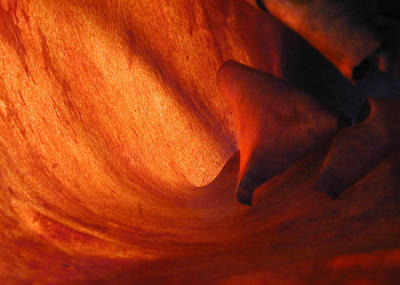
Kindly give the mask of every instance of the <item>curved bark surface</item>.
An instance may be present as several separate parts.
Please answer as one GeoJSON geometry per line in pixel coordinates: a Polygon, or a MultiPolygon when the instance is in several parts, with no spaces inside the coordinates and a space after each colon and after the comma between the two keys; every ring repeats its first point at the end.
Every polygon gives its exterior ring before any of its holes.
{"type": "MultiPolygon", "coordinates": [[[[280,173],[258,187],[251,208],[236,201],[235,189],[241,168],[241,138],[230,103],[217,91],[217,70],[225,61],[232,59],[286,81],[308,92],[315,98],[301,97],[306,101],[317,102],[327,94],[347,84],[337,71],[300,38],[271,17],[258,11],[243,1],[180,1],[131,1],[1,0],[0,5],[0,284],[215,284],[374,284],[397,284],[400,264],[399,157],[396,146],[353,183],[335,200],[313,189],[330,144],[320,143],[298,159],[290,159],[280,173]]],[[[383,128],[387,125],[394,142],[398,142],[397,109],[391,102],[382,102],[383,128]]],[[[330,122],[322,106],[316,112],[330,122]]],[[[280,101],[287,92],[277,92],[280,101]]],[[[289,88],[280,80],[281,89],[289,88]]],[[[257,164],[267,163],[262,158],[257,164]]]]}

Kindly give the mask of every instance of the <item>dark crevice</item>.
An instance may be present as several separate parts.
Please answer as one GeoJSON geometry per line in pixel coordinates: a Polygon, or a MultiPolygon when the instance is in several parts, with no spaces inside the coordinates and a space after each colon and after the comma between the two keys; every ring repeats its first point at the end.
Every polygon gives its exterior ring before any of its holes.
{"type": "Polygon", "coordinates": [[[267,9],[263,1],[264,0],[256,0],[256,3],[261,10],[266,11],[267,11],[267,9]]]}
{"type": "Polygon", "coordinates": [[[371,58],[366,58],[357,66],[353,69],[353,73],[352,76],[353,80],[357,81],[367,77],[370,74],[374,71],[377,70],[377,64],[373,62],[371,58]]]}
{"type": "Polygon", "coordinates": [[[339,116],[338,121],[338,129],[346,128],[351,126],[352,124],[352,119],[346,116],[339,116]]]}
{"type": "Polygon", "coordinates": [[[370,104],[368,100],[365,100],[364,104],[362,106],[358,115],[356,119],[356,123],[360,123],[361,122],[368,118],[371,112],[371,108],[370,104]]]}

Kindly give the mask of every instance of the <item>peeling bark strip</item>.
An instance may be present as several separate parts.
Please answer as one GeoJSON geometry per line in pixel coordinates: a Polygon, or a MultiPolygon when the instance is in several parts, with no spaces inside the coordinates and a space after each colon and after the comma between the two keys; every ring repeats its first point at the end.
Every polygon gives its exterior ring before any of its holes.
{"type": "MultiPolygon", "coordinates": [[[[335,138],[331,146],[329,153],[325,159],[319,175],[315,184],[317,190],[325,192],[335,199],[342,192],[353,185],[380,162],[397,143],[398,139],[393,126],[395,124],[393,119],[386,115],[391,113],[384,105],[385,100],[371,100],[371,112],[369,117],[364,121],[359,124],[349,128],[341,130],[335,138]]],[[[386,101],[400,108],[399,102],[395,100],[386,101]]]]}
{"type": "Polygon", "coordinates": [[[240,168],[237,186],[237,197],[240,202],[247,205],[251,205],[254,191],[271,178],[284,170],[309,152],[328,143],[333,139],[330,148],[314,184],[315,189],[324,192],[333,198],[337,198],[341,192],[351,187],[384,158],[390,150],[396,149],[399,141],[399,132],[395,122],[397,116],[393,110],[400,107],[398,100],[388,99],[371,99],[371,111],[366,119],[353,126],[341,129],[341,118],[331,115],[321,106],[312,100],[310,96],[291,86],[288,83],[256,70],[230,60],[222,66],[218,74],[218,84],[221,94],[225,96],[230,104],[236,119],[240,152],[240,168]],[[391,109],[384,106],[392,104],[391,109]]]}
{"type": "Polygon", "coordinates": [[[231,106],[236,119],[237,127],[239,133],[240,161],[239,183],[237,196],[240,202],[250,205],[254,190],[274,175],[278,174],[315,147],[330,141],[337,129],[337,117],[328,112],[308,95],[285,82],[272,76],[232,61],[228,61],[220,69],[218,75],[218,84],[220,92],[226,97],[231,106]]]}
{"type": "MultiPolygon", "coordinates": [[[[374,68],[370,63],[366,64],[367,60],[376,52],[381,45],[383,41],[382,37],[354,10],[349,7],[348,1],[318,0],[307,1],[293,0],[263,0],[263,3],[271,14],[298,33],[335,65],[347,78],[356,79],[354,76],[359,77],[360,73],[367,72],[364,68],[374,68]]],[[[252,0],[247,1],[257,6],[258,1],[252,0]]]]}

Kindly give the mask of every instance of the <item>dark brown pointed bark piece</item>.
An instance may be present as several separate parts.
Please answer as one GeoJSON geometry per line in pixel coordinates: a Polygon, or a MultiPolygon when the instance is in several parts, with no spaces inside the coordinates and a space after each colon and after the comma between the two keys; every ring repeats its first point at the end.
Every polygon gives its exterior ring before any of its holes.
{"type": "Polygon", "coordinates": [[[395,107],[400,104],[394,100],[392,104],[387,103],[383,104],[384,100],[370,100],[371,110],[370,116],[364,121],[356,125],[349,128],[342,129],[335,138],[332,144],[329,152],[325,159],[319,175],[315,183],[315,189],[326,193],[335,199],[341,192],[355,183],[369,171],[374,168],[377,164],[393,147],[397,147],[399,139],[399,132],[395,122],[396,114],[395,107]]]}
{"type": "Polygon", "coordinates": [[[240,202],[250,205],[253,192],[260,185],[273,176],[279,173],[314,147],[330,139],[336,131],[337,118],[323,109],[315,100],[305,93],[293,87],[281,80],[272,76],[230,60],[220,68],[218,76],[218,84],[220,91],[227,99],[231,106],[237,124],[240,153],[240,167],[237,196],[240,202]]]}

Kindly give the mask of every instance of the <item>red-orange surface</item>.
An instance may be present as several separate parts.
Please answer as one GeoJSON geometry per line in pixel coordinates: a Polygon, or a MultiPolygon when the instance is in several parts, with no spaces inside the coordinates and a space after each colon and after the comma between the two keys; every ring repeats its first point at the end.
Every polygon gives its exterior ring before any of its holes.
{"type": "MultiPolygon", "coordinates": [[[[323,93],[343,83],[344,79],[306,43],[267,14],[262,13],[241,0],[188,0],[154,1],[0,0],[0,284],[398,284],[400,277],[400,178],[400,156],[396,148],[399,136],[397,102],[372,101],[374,117],[350,132],[351,142],[357,146],[359,129],[378,129],[384,144],[360,144],[369,151],[379,150],[381,154],[375,157],[365,156],[367,166],[346,178],[350,183],[335,201],[324,193],[314,190],[316,180],[321,172],[340,163],[345,165],[352,156],[351,146],[342,148],[341,138],[349,134],[339,133],[332,145],[319,139],[330,126],[331,115],[297,88],[323,93]],[[237,111],[232,106],[238,103],[224,89],[227,83],[217,86],[217,73],[220,66],[230,58],[269,74],[248,83],[245,74],[240,89],[257,90],[269,78],[278,85],[269,93],[281,112],[271,115],[268,122],[285,125],[285,118],[305,120],[307,128],[301,123],[283,134],[284,145],[270,143],[269,139],[286,129],[264,125],[263,116],[254,119],[251,108],[237,111]],[[240,170],[248,157],[238,153],[246,135],[254,132],[239,127],[241,118],[263,127],[248,154],[259,147],[267,155],[277,147],[287,168],[256,189],[251,207],[239,204],[235,193],[240,170]],[[293,155],[287,148],[297,137],[319,138],[309,142],[293,155]],[[292,109],[284,109],[286,92],[275,92],[275,88],[293,93],[292,109]],[[325,119],[312,126],[313,115],[301,113],[310,110],[325,119]],[[288,86],[272,76],[288,81],[288,86]]],[[[270,105],[257,94],[246,95],[243,91],[236,94],[247,104],[257,103],[255,114],[270,105]]],[[[239,65],[226,76],[242,82],[235,74],[246,68],[239,65]]],[[[268,161],[258,159],[258,167],[269,167],[268,161]]]]}

